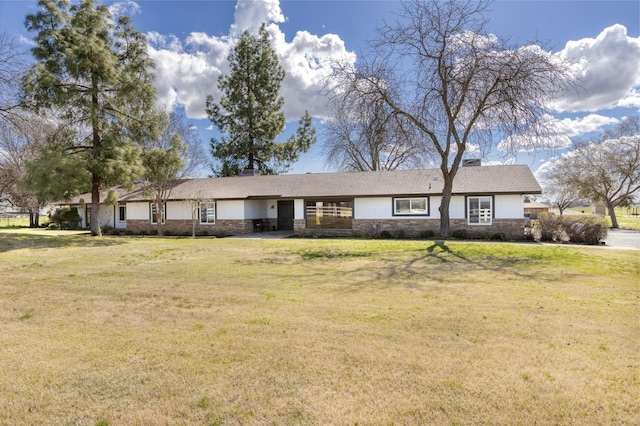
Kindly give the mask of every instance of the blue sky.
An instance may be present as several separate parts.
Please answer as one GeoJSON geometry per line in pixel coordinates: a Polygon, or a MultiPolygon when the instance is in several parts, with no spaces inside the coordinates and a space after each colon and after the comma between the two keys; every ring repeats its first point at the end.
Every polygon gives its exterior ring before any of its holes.
{"type": "MultiPolygon", "coordinates": [[[[181,108],[198,128],[205,148],[215,134],[204,114],[204,101],[207,94],[217,95],[217,77],[226,71],[226,57],[235,37],[245,30],[255,31],[262,22],[267,22],[274,46],[287,73],[281,92],[285,99],[285,111],[292,130],[305,109],[318,118],[326,113],[326,98],[318,92],[326,69],[321,64],[328,59],[340,57],[354,61],[367,52],[367,41],[375,37],[375,28],[384,20],[392,20],[400,5],[398,1],[280,0],[201,0],[197,1],[157,0],[104,1],[114,10],[131,16],[137,29],[148,36],[150,53],[157,65],[157,86],[160,104],[169,108],[181,108]]],[[[566,150],[571,140],[593,138],[606,127],[615,125],[622,117],[640,114],[640,4],[637,0],[613,1],[533,1],[497,0],[490,6],[488,30],[521,46],[535,39],[544,42],[547,49],[570,60],[582,78],[581,83],[586,90],[580,96],[559,100],[557,113],[549,119],[561,121],[564,132],[558,138],[558,151],[551,153],[519,153],[515,159],[507,159],[497,151],[483,162],[513,161],[528,165],[541,176],[549,161],[566,150]]],[[[0,0],[0,30],[20,38],[27,48],[33,35],[26,32],[23,25],[25,15],[36,10],[37,2],[29,0],[0,0]]],[[[322,136],[316,145],[293,166],[292,173],[333,171],[326,167],[321,152],[322,136]]]]}

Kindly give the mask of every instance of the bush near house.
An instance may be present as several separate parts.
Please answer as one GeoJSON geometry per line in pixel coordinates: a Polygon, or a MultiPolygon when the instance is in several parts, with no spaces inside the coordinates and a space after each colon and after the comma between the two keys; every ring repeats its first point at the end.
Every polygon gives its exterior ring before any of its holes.
{"type": "Polygon", "coordinates": [[[78,229],[79,225],[82,220],[78,213],[76,208],[63,207],[56,210],[50,217],[50,221],[55,224],[62,229],[78,229]]]}
{"type": "Polygon", "coordinates": [[[607,235],[607,222],[603,217],[597,216],[560,216],[552,214],[541,214],[534,229],[534,234],[537,240],[542,241],[569,242],[579,244],[598,245],[607,235]]]}

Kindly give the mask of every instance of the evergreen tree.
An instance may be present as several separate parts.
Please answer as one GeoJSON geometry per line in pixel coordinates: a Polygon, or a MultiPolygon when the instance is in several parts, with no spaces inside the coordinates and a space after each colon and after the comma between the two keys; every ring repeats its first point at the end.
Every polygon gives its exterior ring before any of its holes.
{"type": "Polygon", "coordinates": [[[285,73],[280,65],[276,54],[270,44],[269,36],[263,23],[258,38],[245,31],[229,56],[231,71],[229,75],[222,75],[218,81],[218,87],[223,93],[219,104],[215,103],[212,96],[207,96],[206,111],[210,119],[224,135],[219,140],[211,139],[211,154],[223,164],[216,174],[226,176],[239,174],[242,169],[258,169],[261,174],[274,174],[286,170],[292,162],[296,161],[300,152],[306,152],[315,140],[315,132],[308,112],[302,117],[297,133],[285,142],[278,143],[274,140],[285,129],[285,115],[281,111],[284,101],[279,92],[285,73]]]}
{"type": "MultiPolygon", "coordinates": [[[[25,25],[28,30],[36,33],[32,54],[37,61],[24,80],[25,101],[37,111],[52,109],[59,112],[64,122],[75,131],[76,136],[51,147],[55,154],[35,161],[33,167],[46,166],[52,174],[57,169],[69,172],[68,167],[75,167],[78,174],[85,173],[90,177],[88,184],[92,194],[91,217],[91,235],[100,235],[99,207],[101,190],[117,184],[129,185],[143,172],[140,157],[141,145],[158,137],[161,115],[153,109],[156,95],[153,85],[152,62],[146,52],[146,39],[134,29],[129,18],[121,15],[115,22],[105,5],[96,5],[93,0],[82,0],[74,6],[66,0],[39,0],[39,12],[27,16],[25,25]],[[58,164],[51,164],[54,159],[59,159],[58,164]]],[[[42,189],[48,185],[49,181],[37,182],[42,189]]]]}

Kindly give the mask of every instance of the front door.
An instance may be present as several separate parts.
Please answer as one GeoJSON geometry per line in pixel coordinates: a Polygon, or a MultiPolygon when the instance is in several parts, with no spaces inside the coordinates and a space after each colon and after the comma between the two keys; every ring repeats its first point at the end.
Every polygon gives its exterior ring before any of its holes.
{"type": "Polygon", "coordinates": [[[287,201],[278,201],[278,230],[293,230],[294,208],[294,203],[292,199],[287,201]]]}

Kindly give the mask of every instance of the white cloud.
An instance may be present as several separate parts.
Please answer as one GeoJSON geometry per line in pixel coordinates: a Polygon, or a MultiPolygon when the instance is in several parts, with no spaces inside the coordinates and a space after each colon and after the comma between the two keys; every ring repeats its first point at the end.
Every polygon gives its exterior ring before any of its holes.
{"type": "Polygon", "coordinates": [[[590,114],[583,117],[558,119],[550,115],[543,116],[541,120],[542,125],[533,129],[531,133],[519,135],[514,135],[507,137],[498,144],[498,149],[504,152],[531,152],[541,149],[552,150],[569,148],[572,144],[571,138],[583,136],[600,130],[604,127],[620,123],[619,119],[595,114],[590,114]],[[535,148],[532,142],[535,140],[535,148]]]}
{"type": "Polygon", "coordinates": [[[256,33],[262,23],[266,23],[273,47],[286,74],[280,93],[285,99],[284,112],[288,120],[298,120],[307,109],[312,116],[321,117],[327,114],[326,96],[322,95],[323,79],[330,71],[330,62],[340,59],[355,63],[356,55],[347,51],[343,41],[336,34],[315,35],[300,30],[289,43],[278,25],[286,20],[281,11],[278,0],[239,0],[236,6],[234,22],[226,36],[213,36],[203,33],[192,33],[183,41],[172,35],[165,36],[157,33],[148,34],[150,56],[156,62],[156,86],[161,107],[173,109],[176,105],[184,105],[188,117],[197,119],[206,118],[205,105],[207,95],[212,95],[218,101],[220,95],[217,85],[218,77],[229,70],[227,60],[228,55],[240,34],[245,31],[256,33]]]}
{"type": "Polygon", "coordinates": [[[640,109],[640,89],[634,89],[629,92],[626,96],[617,103],[617,107],[623,107],[636,108],[640,109]]]}
{"type": "Polygon", "coordinates": [[[248,31],[253,34],[257,34],[262,23],[266,23],[272,28],[277,28],[277,24],[285,22],[285,18],[280,8],[279,0],[239,0],[236,4],[234,17],[235,22],[231,26],[230,31],[230,35],[235,38],[239,38],[244,31],[248,31]]]}
{"type": "Polygon", "coordinates": [[[566,118],[558,121],[558,129],[567,136],[572,137],[584,135],[600,129],[605,126],[612,125],[620,122],[617,118],[603,116],[596,114],[590,114],[584,117],[573,119],[566,118]]]}
{"type": "Polygon", "coordinates": [[[622,25],[616,24],[603,30],[596,38],[587,38],[576,41],[569,41],[563,50],[556,54],[569,63],[577,80],[578,92],[566,92],[563,97],[557,101],[555,108],[559,111],[592,111],[614,107],[622,100],[628,104],[629,95],[640,86],[640,37],[635,38],[627,36],[627,29],[622,25]]]}
{"type": "Polygon", "coordinates": [[[141,7],[135,1],[129,0],[122,0],[124,1],[119,1],[112,4],[108,7],[109,12],[115,17],[122,15],[133,16],[141,12],[141,7]]]}

